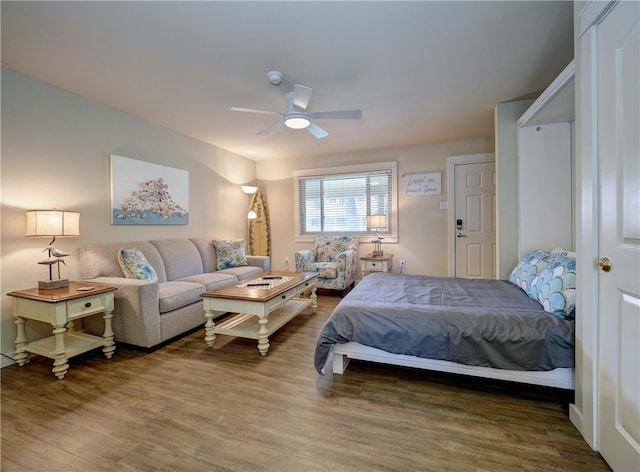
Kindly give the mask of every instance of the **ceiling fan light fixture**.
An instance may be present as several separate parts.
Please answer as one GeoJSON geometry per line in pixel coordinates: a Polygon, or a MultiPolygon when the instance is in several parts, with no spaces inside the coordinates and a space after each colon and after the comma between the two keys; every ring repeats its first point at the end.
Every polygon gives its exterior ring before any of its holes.
{"type": "Polygon", "coordinates": [[[308,127],[311,123],[310,119],[306,115],[302,114],[290,114],[284,118],[284,123],[288,128],[295,129],[304,129],[308,127]]]}

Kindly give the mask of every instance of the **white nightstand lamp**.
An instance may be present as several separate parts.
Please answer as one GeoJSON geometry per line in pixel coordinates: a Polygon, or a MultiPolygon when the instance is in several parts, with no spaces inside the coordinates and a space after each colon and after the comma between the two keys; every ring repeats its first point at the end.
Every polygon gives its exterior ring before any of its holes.
{"type": "Polygon", "coordinates": [[[53,239],[46,248],[41,252],[48,251],[48,258],[37,263],[49,266],[49,281],[38,281],[38,288],[47,290],[66,287],[69,286],[69,279],[60,279],[60,263],[64,263],[63,258],[70,254],[55,248],[53,244],[58,236],[62,237],[79,236],[79,213],[71,211],[49,210],[30,210],[26,212],[27,222],[26,237],[50,237],[53,239]],[[53,280],[53,264],[57,265],[58,278],[53,280]]]}
{"type": "Polygon", "coordinates": [[[384,238],[379,235],[378,229],[382,228],[387,229],[387,220],[386,215],[367,215],[367,226],[371,229],[375,229],[376,233],[376,240],[371,240],[374,244],[374,250],[372,253],[373,256],[382,256],[383,252],[381,248],[381,242],[384,238]]]}

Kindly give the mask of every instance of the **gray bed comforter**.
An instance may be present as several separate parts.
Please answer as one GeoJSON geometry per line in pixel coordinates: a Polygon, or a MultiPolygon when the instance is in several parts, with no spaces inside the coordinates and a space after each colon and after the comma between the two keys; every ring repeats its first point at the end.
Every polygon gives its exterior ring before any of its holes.
{"type": "Polygon", "coordinates": [[[527,296],[521,289],[507,281],[497,280],[448,278],[382,273],[374,273],[364,278],[338,305],[322,329],[316,346],[315,357],[315,369],[321,373],[334,344],[352,341],[393,353],[450,361],[463,364],[515,370],[548,370],[574,367],[574,321],[561,319],[543,310],[540,304],[527,296]]]}

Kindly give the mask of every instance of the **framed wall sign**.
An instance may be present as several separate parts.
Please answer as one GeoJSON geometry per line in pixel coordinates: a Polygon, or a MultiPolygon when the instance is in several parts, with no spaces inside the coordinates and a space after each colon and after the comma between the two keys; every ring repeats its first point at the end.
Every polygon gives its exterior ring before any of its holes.
{"type": "Polygon", "coordinates": [[[427,173],[405,174],[402,179],[403,193],[405,195],[411,196],[426,195],[439,195],[442,193],[441,172],[435,172],[433,173],[427,173]]]}

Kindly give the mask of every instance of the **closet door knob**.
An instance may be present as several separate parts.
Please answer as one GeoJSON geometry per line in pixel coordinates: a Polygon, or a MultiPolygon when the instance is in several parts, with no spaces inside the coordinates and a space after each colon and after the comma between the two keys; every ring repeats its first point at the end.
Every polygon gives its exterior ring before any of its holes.
{"type": "Polygon", "coordinates": [[[611,261],[606,257],[604,257],[599,260],[598,265],[601,270],[605,272],[609,272],[611,269],[611,261]]]}

